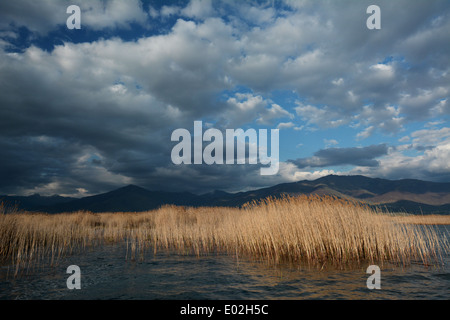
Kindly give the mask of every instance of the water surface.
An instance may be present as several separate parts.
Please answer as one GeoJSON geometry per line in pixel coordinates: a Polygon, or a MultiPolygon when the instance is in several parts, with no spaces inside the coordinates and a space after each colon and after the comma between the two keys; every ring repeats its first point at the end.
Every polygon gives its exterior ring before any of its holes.
{"type": "MultiPolygon", "coordinates": [[[[163,252],[145,254],[144,260],[133,261],[125,258],[127,253],[125,244],[114,244],[90,249],[84,252],[62,259],[57,266],[51,268],[47,267],[14,278],[10,267],[4,265],[0,270],[0,299],[96,299],[162,299],[166,300],[181,299],[193,300],[252,299],[274,300],[279,299],[419,299],[446,300],[450,299],[450,256],[444,257],[444,265],[438,268],[414,264],[405,268],[390,266],[381,266],[381,290],[369,290],[366,285],[368,264],[343,270],[332,268],[321,269],[316,267],[284,265],[270,265],[266,263],[251,261],[233,256],[213,254],[205,256],[185,255],[163,252]],[[66,280],[70,275],[66,273],[66,268],[73,263],[81,268],[81,290],[67,290],[66,280]]],[[[446,227],[439,227],[444,232],[446,227]]]]}

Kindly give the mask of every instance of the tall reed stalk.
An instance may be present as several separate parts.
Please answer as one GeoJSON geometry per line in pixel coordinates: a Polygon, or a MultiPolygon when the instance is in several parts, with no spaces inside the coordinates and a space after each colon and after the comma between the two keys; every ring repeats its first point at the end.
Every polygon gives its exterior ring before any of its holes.
{"type": "Polygon", "coordinates": [[[41,263],[54,264],[61,257],[91,246],[122,242],[127,244],[127,259],[135,259],[147,250],[174,250],[180,253],[194,253],[198,255],[219,252],[250,257],[273,262],[307,263],[317,265],[328,263],[339,266],[355,263],[369,262],[374,263],[392,262],[406,265],[412,262],[427,264],[439,263],[449,249],[447,235],[441,235],[430,226],[412,224],[388,213],[373,209],[363,204],[330,197],[309,196],[287,197],[279,199],[268,198],[263,201],[250,203],[241,208],[206,207],[192,208],[165,206],[157,210],[140,213],[98,213],[81,212],[54,215],[22,213],[0,214],[0,262],[14,264],[16,274],[22,269],[41,263]]]}

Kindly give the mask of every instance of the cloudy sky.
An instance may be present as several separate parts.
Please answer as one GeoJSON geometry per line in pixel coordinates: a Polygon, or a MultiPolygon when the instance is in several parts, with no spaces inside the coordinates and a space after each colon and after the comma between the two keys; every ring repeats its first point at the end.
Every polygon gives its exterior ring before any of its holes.
{"type": "Polygon", "coordinates": [[[217,189],[233,192],[335,174],[351,175],[356,174],[389,179],[414,178],[435,181],[450,181],[450,2],[446,0],[342,1],[277,0],[271,1],[203,0],[169,1],[137,0],[40,0],[0,1],[0,194],[28,194],[84,196],[107,191],[129,184],[135,184],[152,190],[187,191],[202,193],[217,189]],[[178,128],[185,128],[192,132],[195,120],[202,120],[205,127],[221,129],[280,129],[280,169],[277,175],[261,176],[259,165],[173,165],[170,152],[176,143],[171,141],[171,133],[178,128]],[[369,30],[366,26],[367,6],[377,4],[381,10],[381,30],[369,30]],[[81,30],[69,30],[66,25],[68,5],[78,5],[81,9],[81,30]]]}

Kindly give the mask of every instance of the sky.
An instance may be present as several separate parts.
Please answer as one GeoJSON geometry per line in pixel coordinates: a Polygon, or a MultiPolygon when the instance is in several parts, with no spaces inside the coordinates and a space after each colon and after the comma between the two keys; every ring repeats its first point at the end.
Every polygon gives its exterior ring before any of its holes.
{"type": "Polygon", "coordinates": [[[450,183],[450,2],[446,0],[345,1],[305,0],[244,1],[230,0],[185,0],[181,1],[121,0],[9,0],[0,2],[0,194],[20,195],[41,194],[80,197],[109,191],[132,183],[151,190],[187,191],[199,194],[217,190],[236,192],[302,180],[312,180],[328,175],[362,175],[393,180],[410,178],[450,183]],[[261,164],[173,164],[170,153],[177,143],[170,140],[172,132],[181,127],[193,132],[194,121],[202,121],[204,128],[229,129],[279,129],[279,172],[274,175],[260,175],[261,164]],[[68,29],[66,22],[70,15],[65,11],[70,4],[81,8],[81,29],[68,29]],[[380,6],[381,29],[368,29],[366,22],[372,14],[365,12],[370,5],[380,6]]]}

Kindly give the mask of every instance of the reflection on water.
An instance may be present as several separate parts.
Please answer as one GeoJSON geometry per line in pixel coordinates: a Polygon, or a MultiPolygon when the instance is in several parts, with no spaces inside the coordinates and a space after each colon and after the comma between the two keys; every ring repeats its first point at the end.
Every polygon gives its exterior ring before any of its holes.
{"type": "Polygon", "coordinates": [[[195,256],[160,253],[154,254],[147,253],[143,261],[125,261],[126,249],[124,245],[109,245],[65,258],[58,266],[38,271],[15,279],[10,276],[6,278],[8,267],[3,267],[0,271],[0,299],[185,299],[189,300],[206,299],[216,300],[224,299],[382,299],[450,299],[450,255],[444,258],[445,265],[439,268],[432,268],[414,264],[408,268],[381,266],[381,290],[368,290],[365,284],[369,275],[365,273],[368,265],[342,270],[331,268],[322,269],[304,266],[281,265],[275,266],[224,255],[195,256]],[[76,263],[81,269],[81,290],[67,290],[66,281],[70,275],[66,273],[66,267],[76,263]]]}

